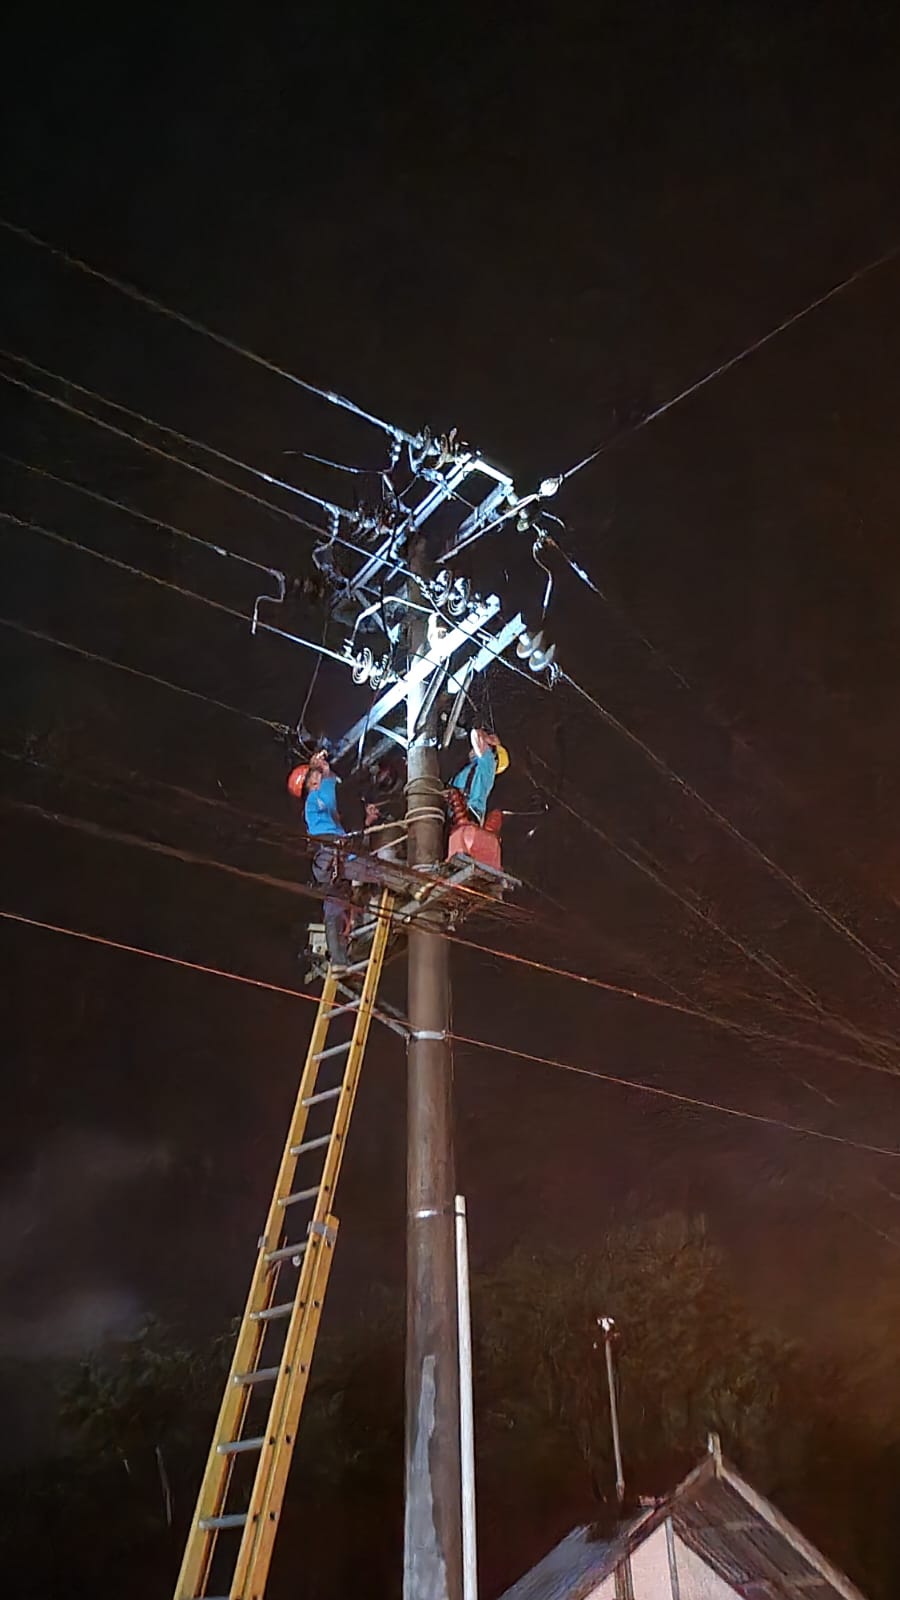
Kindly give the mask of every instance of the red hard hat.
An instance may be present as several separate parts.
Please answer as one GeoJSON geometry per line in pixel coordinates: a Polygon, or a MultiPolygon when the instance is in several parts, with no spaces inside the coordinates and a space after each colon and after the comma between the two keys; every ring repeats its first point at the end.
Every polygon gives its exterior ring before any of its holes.
{"type": "Polygon", "coordinates": [[[300,764],[293,769],[287,778],[287,787],[290,793],[296,798],[301,798],[305,782],[309,769],[309,764],[300,764]]]}

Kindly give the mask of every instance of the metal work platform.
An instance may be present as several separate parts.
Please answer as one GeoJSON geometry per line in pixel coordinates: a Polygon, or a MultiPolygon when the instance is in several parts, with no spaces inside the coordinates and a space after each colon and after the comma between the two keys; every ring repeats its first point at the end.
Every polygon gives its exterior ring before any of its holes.
{"type": "MultiPolygon", "coordinates": [[[[446,917],[448,926],[455,927],[465,916],[502,900],[505,894],[521,887],[519,880],[504,872],[486,865],[465,854],[457,854],[450,861],[416,867],[368,856],[357,856],[347,859],[343,867],[343,874],[349,882],[358,885],[371,884],[390,889],[395,898],[392,919],[395,927],[409,922],[426,911],[440,910],[446,917]]],[[[357,938],[367,925],[357,931],[357,938]]]]}

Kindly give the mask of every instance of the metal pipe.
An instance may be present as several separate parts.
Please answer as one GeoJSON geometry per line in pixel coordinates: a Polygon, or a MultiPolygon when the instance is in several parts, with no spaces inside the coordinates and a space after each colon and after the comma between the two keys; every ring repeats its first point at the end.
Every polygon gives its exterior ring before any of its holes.
{"type": "Polygon", "coordinates": [[[611,1317],[597,1317],[597,1322],[604,1333],[605,1355],[613,1446],[616,1474],[616,1493],[619,1506],[623,1504],[625,1492],[625,1480],[621,1447],[612,1345],[615,1324],[611,1317]]]}
{"type": "Polygon", "coordinates": [[[466,1206],[465,1198],[458,1194],[455,1199],[458,1337],[459,1352],[460,1426],[460,1444],[462,1491],[462,1536],[463,1600],[478,1600],[474,1424],[471,1318],[466,1206]]]}

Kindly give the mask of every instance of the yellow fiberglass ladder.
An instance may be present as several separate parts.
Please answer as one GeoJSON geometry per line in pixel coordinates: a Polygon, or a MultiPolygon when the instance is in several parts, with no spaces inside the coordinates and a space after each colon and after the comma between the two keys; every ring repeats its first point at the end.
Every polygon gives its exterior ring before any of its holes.
{"type": "Polygon", "coordinates": [[[332,1208],[376,997],[391,929],[394,895],[384,887],[373,923],[360,932],[371,933],[370,949],[339,976],[328,967],[285,1146],[207,1462],[175,1592],[175,1599],[262,1600],[307,1384],[338,1227],[332,1208]],[[305,1175],[306,1164],[322,1160],[318,1178],[305,1175]],[[349,1036],[330,1044],[330,1038],[350,1028],[349,1036]],[[307,1212],[305,1229],[294,1221],[307,1212]]]}

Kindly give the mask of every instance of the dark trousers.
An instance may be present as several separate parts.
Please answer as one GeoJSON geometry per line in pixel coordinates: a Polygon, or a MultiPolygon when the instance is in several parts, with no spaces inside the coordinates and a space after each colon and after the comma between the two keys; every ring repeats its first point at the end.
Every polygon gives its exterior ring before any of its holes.
{"type": "MultiPolygon", "coordinates": [[[[346,965],[348,961],[346,934],[349,907],[347,899],[327,895],[323,904],[323,916],[329,960],[334,965],[346,965]]],[[[321,887],[329,889],[339,881],[335,875],[337,855],[334,845],[324,841],[317,844],[312,866],[314,881],[321,887]]]]}

